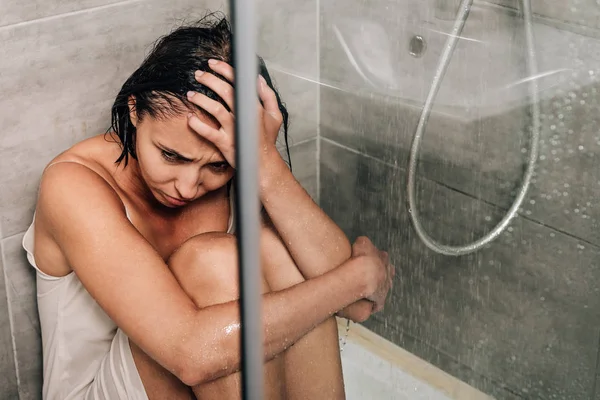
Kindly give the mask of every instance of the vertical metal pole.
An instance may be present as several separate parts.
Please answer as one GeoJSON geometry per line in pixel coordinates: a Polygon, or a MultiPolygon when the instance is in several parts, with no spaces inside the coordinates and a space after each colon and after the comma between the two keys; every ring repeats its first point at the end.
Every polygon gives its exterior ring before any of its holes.
{"type": "Polygon", "coordinates": [[[263,361],[264,357],[262,331],[261,302],[261,277],[259,249],[260,227],[259,213],[260,205],[258,186],[258,161],[259,147],[258,143],[257,92],[257,80],[258,74],[256,48],[256,22],[254,0],[231,0],[230,5],[233,36],[233,63],[235,70],[236,149],[236,185],[237,237],[239,261],[242,349],[242,398],[250,400],[263,400],[263,361]]]}

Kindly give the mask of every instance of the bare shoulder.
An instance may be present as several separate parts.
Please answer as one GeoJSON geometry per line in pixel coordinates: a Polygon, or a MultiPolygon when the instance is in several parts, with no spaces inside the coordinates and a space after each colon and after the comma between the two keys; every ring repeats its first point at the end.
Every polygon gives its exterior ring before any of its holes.
{"type": "Polygon", "coordinates": [[[57,217],[61,220],[69,219],[70,214],[74,216],[76,210],[87,209],[101,204],[115,211],[124,213],[124,206],[115,189],[115,184],[108,166],[115,161],[109,158],[116,152],[107,146],[102,134],[78,143],[52,160],[43,172],[39,189],[36,220],[42,219],[46,222],[50,222],[49,218],[57,217]]]}
{"type": "Polygon", "coordinates": [[[120,148],[118,143],[112,139],[110,135],[100,134],[84,140],[77,143],[54,158],[46,167],[46,169],[55,165],[65,163],[75,163],[83,165],[94,171],[105,178],[109,175],[111,170],[114,169],[115,162],[120,153],[120,148]]]}
{"type": "Polygon", "coordinates": [[[119,221],[120,225],[126,227],[128,222],[124,206],[113,187],[101,176],[86,165],[86,159],[70,155],[68,160],[74,162],[63,162],[53,165],[44,172],[40,185],[35,218],[35,234],[34,255],[39,268],[44,272],[52,276],[63,276],[74,270],[67,260],[67,252],[72,251],[71,247],[78,247],[82,244],[74,238],[96,237],[102,230],[108,220],[119,221]]]}

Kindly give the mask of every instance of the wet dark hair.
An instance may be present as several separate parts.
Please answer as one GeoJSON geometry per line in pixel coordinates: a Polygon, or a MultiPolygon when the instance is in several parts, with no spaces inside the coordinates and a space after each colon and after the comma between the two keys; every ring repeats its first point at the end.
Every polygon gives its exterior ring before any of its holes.
{"type": "MultiPolygon", "coordinates": [[[[198,83],[193,75],[196,70],[208,71],[225,80],[223,76],[216,73],[208,66],[208,59],[217,59],[232,64],[232,34],[230,26],[223,14],[218,12],[209,14],[191,25],[182,26],[158,40],[139,68],[127,79],[117,96],[111,110],[111,130],[117,135],[122,146],[122,152],[115,163],[119,163],[124,160],[127,165],[129,155],[136,160],[136,128],[130,119],[129,96],[135,96],[135,110],[140,121],[146,115],[156,118],[164,118],[185,113],[192,109],[199,110],[211,118],[213,117],[187,100],[187,91],[194,91],[201,93],[229,108],[222,98],[209,88],[198,83]]],[[[285,143],[290,169],[291,164],[288,140],[288,112],[277,91],[274,86],[263,59],[258,57],[259,74],[263,76],[270,88],[274,90],[282,117],[285,143]]]]}

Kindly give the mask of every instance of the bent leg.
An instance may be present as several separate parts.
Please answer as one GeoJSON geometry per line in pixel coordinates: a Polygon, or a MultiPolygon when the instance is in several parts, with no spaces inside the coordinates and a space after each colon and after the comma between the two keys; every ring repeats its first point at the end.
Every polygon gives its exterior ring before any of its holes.
{"type": "MultiPolygon", "coordinates": [[[[284,353],[285,362],[286,398],[290,400],[317,399],[324,400],[345,399],[345,395],[340,354],[338,333],[336,320],[333,316],[307,334],[284,353]]],[[[265,277],[270,287],[274,291],[282,290],[300,283],[305,280],[278,234],[267,228],[263,228],[261,239],[261,256],[265,277]]]]}
{"type": "MultiPolygon", "coordinates": [[[[336,320],[332,317],[306,335],[280,356],[265,365],[265,391],[267,398],[306,399],[345,399],[336,320]]],[[[208,233],[191,238],[169,258],[169,266],[182,287],[199,308],[234,300],[239,298],[236,243],[234,236],[218,233],[208,233]]],[[[283,290],[305,281],[278,235],[266,228],[261,233],[261,249],[264,279],[263,290],[283,290]]],[[[130,342],[135,362],[150,400],[159,399],[194,399],[190,389],[139,349],[135,344],[130,342]]],[[[194,388],[195,396],[203,399],[240,398],[241,374],[237,373],[194,388]]]]}
{"type": "Polygon", "coordinates": [[[166,399],[173,400],[192,400],[196,399],[191,389],[183,383],[175,376],[165,369],[139,348],[136,344],[129,340],[130,349],[137,369],[149,400],[162,400],[166,399]]]}
{"type": "MultiPolygon", "coordinates": [[[[238,270],[236,240],[234,236],[220,233],[210,233],[196,236],[185,243],[170,257],[168,264],[177,279],[184,290],[199,308],[225,303],[239,298],[238,270]]],[[[241,374],[239,372],[193,388],[194,395],[202,399],[235,399],[241,397],[241,374]]],[[[265,364],[265,399],[285,399],[284,362],[283,357],[279,356],[265,364]]],[[[263,278],[262,293],[269,292],[269,287],[263,278]]]]}

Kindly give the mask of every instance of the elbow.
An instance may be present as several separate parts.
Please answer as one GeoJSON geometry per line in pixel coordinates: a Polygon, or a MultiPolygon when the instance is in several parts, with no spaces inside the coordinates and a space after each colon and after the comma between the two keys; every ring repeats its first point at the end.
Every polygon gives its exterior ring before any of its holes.
{"type": "Polygon", "coordinates": [[[200,376],[196,373],[188,372],[183,372],[179,375],[176,375],[179,380],[184,384],[189,387],[194,387],[203,383],[207,381],[206,380],[204,376],[200,376]]]}
{"type": "Polygon", "coordinates": [[[174,374],[181,382],[190,387],[193,387],[207,382],[211,380],[210,377],[209,368],[202,362],[193,362],[189,357],[185,357],[186,361],[181,361],[174,372],[174,374]]]}
{"type": "Polygon", "coordinates": [[[174,374],[181,382],[190,387],[201,385],[236,372],[239,364],[235,362],[226,362],[226,355],[222,352],[215,351],[211,354],[204,354],[201,358],[185,356],[186,357],[179,357],[180,360],[175,370],[174,374]]]}
{"type": "Polygon", "coordinates": [[[189,387],[193,387],[208,381],[211,367],[209,362],[211,357],[204,356],[199,358],[197,346],[190,343],[189,338],[194,336],[188,335],[183,335],[182,339],[178,341],[178,345],[172,348],[170,360],[171,364],[170,370],[176,378],[189,387]]]}
{"type": "Polygon", "coordinates": [[[373,310],[373,303],[367,300],[362,299],[350,305],[343,310],[340,311],[337,315],[340,317],[348,319],[356,323],[360,323],[364,322],[369,319],[372,314],[373,310]]]}

